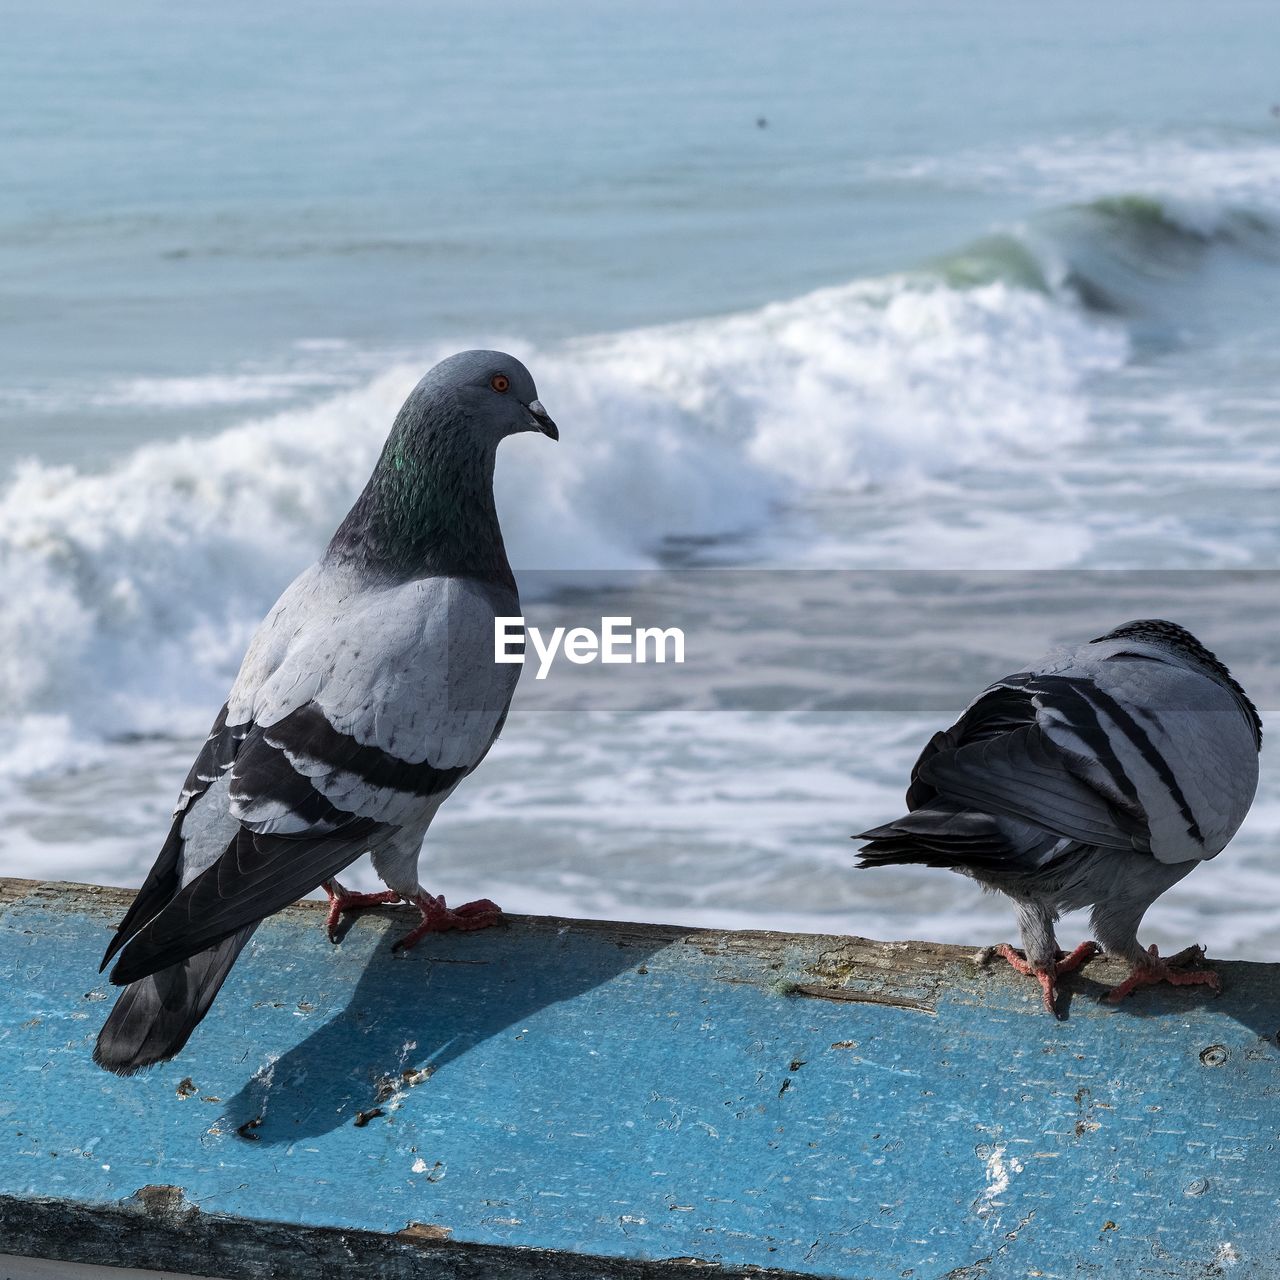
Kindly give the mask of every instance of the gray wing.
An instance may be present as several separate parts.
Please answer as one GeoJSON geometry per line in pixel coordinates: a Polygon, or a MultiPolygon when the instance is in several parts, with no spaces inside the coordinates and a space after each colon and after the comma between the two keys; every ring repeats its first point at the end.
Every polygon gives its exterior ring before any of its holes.
{"type": "Polygon", "coordinates": [[[1053,834],[1098,847],[1143,850],[1168,863],[1212,857],[1224,847],[1246,815],[1257,784],[1257,754],[1252,732],[1233,695],[1205,675],[1172,662],[1127,653],[1082,656],[1047,671],[1011,677],[984,693],[942,743],[936,739],[916,767],[915,800],[926,803],[929,794],[961,805],[1029,822],[1053,834]],[[992,706],[1002,706],[1003,727],[990,732],[992,706]]]}
{"type": "MultiPolygon", "coordinates": [[[[1080,663],[1100,729],[1111,744],[1116,758],[1111,768],[1126,777],[1149,826],[1149,849],[1161,862],[1174,863],[1213,857],[1228,844],[1249,811],[1258,782],[1258,747],[1254,728],[1235,694],[1209,676],[1158,652],[1151,656],[1126,650],[1107,654],[1095,643],[1087,660],[1080,663]]],[[[1070,722],[1051,720],[1046,730],[1064,751],[1073,751],[1081,740],[1070,722]]]]}
{"type": "Polygon", "coordinates": [[[427,579],[358,596],[337,593],[337,607],[314,608],[302,619],[274,610],[262,627],[228,702],[221,741],[236,740],[235,752],[212,752],[203,772],[225,777],[227,805],[234,824],[231,840],[208,866],[178,868],[182,886],[150,920],[139,910],[111,979],[125,984],[203,950],[317,887],[391,832],[425,822],[454,785],[484,759],[504,720],[521,667],[494,662],[494,616],[518,611],[510,592],[468,579],[427,579]]]}

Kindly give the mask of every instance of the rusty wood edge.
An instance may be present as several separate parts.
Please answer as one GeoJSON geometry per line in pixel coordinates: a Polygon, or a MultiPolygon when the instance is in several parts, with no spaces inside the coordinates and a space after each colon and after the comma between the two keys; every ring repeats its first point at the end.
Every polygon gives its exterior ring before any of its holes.
{"type": "Polygon", "coordinates": [[[178,1187],[148,1186],[123,1202],[92,1206],[67,1201],[0,1194],[0,1251],[29,1257],[93,1265],[174,1271],[229,1280],[328,1280],[336,1273],[354,1280],[578,1280],[684,1280],[704,1274],[717,1280],[831,1280],[835,1278],[750,1266],[726,1266],[700,1258],[635,1259],[512,1246],[480,1245],[450,1240],[448,1228],[412,1222],[393,1234],[246,1219],[205,1212],[187,1202],[178,1187]]]}
{"type": "MultiPolygon", "coordinates": [[[[596,937],[620,947],[643,947],[653,951],[676,945],[695,948],[711,960],[739,958],[758,962],[775,975],[744,979],[757,982],[765,980],[778,995],[888,1004],[926,1014],[936,1013],[935,996],[946,984],[954,997],[988,968],[993,948],[924,941],[880,941],[853,935],[794,933],[764,930],[728,930],[653,923],[508,914],[508,924],[535,938],[553,939],[567,932],[596,937]]],[[[0,910],[26,905],[72,909],[101,917],[104,928],[114,927],[132,901],[136,890],[104,885],[0,877],[0,910]]],[[[1211,960],[1235,988],[1272,989],[1280,966],[1264,962],[1211,960]]],[[[1126,971],[1121,959],[1102,955],[1090,967],[1090,972],[1114,982],[1126,971]]],[[[328,908],[325,902],[302,899],[279,914],[303,913],[315,917],[328,908]]],[[[417,917],[409,907],[396,907],[388,915],[404,928],[414,924],[417,917]]],[[[738,982],[744,978],[726,976],[724,980],[738,982]]]]}
{"type": "MultiPolygon", "coordinates": [[[[903,957],[910,956],[912,968],[970,960],[974,947],[925,941],[883,942],[854,935],[796,933],[768,930],[728,930],[670,924],[509,914],[507,921],[533,933],[557,934],[566,927],[578,933],[597,933],[626,943],[681,943],[698,947],[708,954],[752,954],[769,956],[792,944],[819,952],[837,950],[868,959],[873,952],[883,964],[898,968],[903,957]]],[[[23,903],[31,905],[63,903],[102,916],[110,922],[127,910],[137,890],[105,885],[0,877],[0,908],[23,903]]],[[[315,915],[327,910],[327,902],[302,898],[279,913],[304,912],[315,915]]],[[[401,915],[405,923],[415,923],[418,915],[409,907],[391,907],[388,916],[401,915]]]]}

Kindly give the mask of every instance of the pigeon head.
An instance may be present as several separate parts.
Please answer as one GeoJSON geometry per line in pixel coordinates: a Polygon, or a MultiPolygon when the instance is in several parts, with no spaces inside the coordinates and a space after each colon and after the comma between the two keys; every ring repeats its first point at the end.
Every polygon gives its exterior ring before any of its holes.
{"type": "Polygon", "coordinates": [[[1256,740],[1260,748],[1262,736],[1262,723],[1257,709],[1222,661],[1190,632],[1178,624],[1162,619],[1140,619],[1128,622],[1095,639],[1092,643],[1129,639],[1175,654],[1231,691],[1237,698],[1253,726],[1256,740]]]}
{"type": "Polygon", "coordinates": [[[413,389],[397,416],[372,476],[330,543],[326,557],[356,564],[366,573],[402,580],[433,574],[471,574],[514,585],[494,505],[493,482],[497,445],[509,435],[535,430],[558,441],[558,429],[540,402],[532,376],[522,363],[505,352],[474,350],[453,355],[432,368],[413,389]]]}
{"type": "Polygon", "coordinates": [[[406,409],[417,402],[422,412],[422,425],[429,426],[433,417],[460,414],[478,438],[494,444],[503,437],[521,432],[538,431],[554,440],[559,440],[558,429],[541,404],[533,378],[525,366],[514,357],[498,351],[474,350],[459,353],[442,361],[427,373],[411,396],[406,409]]]}

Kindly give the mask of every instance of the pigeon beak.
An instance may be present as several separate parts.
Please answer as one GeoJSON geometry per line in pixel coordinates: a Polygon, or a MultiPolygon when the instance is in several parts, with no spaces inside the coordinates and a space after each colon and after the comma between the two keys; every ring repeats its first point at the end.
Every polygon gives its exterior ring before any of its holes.
{"type": "Polygon", "coordinates": [[[550,438],[554,441],[559,441],[559,434],[557,426],[547,413],[540,401],[536,399],[527,405],[532,416],[535,428],[550,438]]]}

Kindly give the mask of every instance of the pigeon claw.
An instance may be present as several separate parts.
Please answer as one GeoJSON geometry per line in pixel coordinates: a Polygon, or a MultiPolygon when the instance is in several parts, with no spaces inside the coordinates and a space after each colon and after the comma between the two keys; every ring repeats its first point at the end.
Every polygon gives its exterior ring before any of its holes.
{"type": "Polygon", "coordinates": [[[348,891],[335,881],[328,881],[322,886],[329,897],[329,908],[326,921],[326,930],[330,941],[336,945],[340,940],[343,915],[383,905],[400,902],[400,895],[390,891],[374,893],[356,893],[348,891]]]}
{"type": "Polygon", "coordinates": [[[448,908],[444,897],[421,893],[411,900],[423,915],[419,925],[393,944],[393,951],[401,953],[410,949],[429,934],[452,930],[474,931],[497,925],[504,918],[501,910],[492,900],[482,899],[467,903],[457,908],[448,908]]]}
{"type": "Polygon", "coordinates": [[[1052,972],[1035,967],[1007,943],[996,948],[996,953],[1003,958],[1019,973],[1036,977],[1042,989],[1044,1008],[1055,1018],[1062,1019],[1057,1007],[1057,990],[1056,979],[1064,974],[1075,971],[1099,953],[1100,949],[1096,942],[1088,941],[1080,943],[1070,954],[1060,953],[1052,972]]]}
{"type": "Polygon", "coordinates": [[[1203,963],[1205,955],[1204,949],[1198,946],[1189,947],[1166,960],[1159,956],[1158,949],[1154,943],[1148,950],[1149,959],[1135,964],[1127,978],[1107,995],[1108,1002],[1118,1003],[1140,987],[1166,982],[1174,986],[1193,985],[1206,985],[1218,993],[1221,989],[1221,979],[1218,973],[1210,969],[1198,968],[1176,968],[1172,966],[1186,962],[1203,963]]]}

